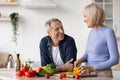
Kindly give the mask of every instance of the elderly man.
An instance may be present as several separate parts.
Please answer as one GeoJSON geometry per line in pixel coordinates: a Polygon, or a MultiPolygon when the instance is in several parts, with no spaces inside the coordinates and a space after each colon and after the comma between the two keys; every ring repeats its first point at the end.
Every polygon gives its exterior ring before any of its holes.
{"type": "Polygon", "coordinates": [[[73,67],[73,64],[76,59],[77,51],[75,42],[73,38],[65,34],[64,35],[64,31],[62,23],[59,19],[55,18],[51,18],[53,19],[48,20],[45,25],[48,35],[44,37],[41,39],[39,47],[40,47],[41,64],[43,66],[44,66],[48,64],[54,64],[52,65],[56,66],[56,70],[57,72],[64,71],[72,71],[73,67]]]}

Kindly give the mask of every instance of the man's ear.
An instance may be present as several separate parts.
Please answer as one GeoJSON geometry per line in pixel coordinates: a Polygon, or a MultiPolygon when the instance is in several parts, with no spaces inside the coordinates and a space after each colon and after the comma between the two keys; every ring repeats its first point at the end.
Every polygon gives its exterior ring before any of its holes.
{"type": "Polygon", "coordinates": [[[50,31],[47,31],[47,34],[50,35],[50,31]]]}

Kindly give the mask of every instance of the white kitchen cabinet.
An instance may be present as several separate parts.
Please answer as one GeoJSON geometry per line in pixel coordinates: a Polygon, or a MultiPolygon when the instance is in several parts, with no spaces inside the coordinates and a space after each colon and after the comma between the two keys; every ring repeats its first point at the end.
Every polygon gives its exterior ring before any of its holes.
{"type": "Polygon", "coordinates": [[[105,20],[105,25],[106,25],[114,29],[115,33],[117,38],[120,38],[120,0],[92,0],[92,2],[94,2],[101,6],[104,10],[105,12],[106,17],[105,20]]]}
{"type": "Polygon", "coordinates": [[[115,27],[113,27],[116,33],[117,38],[120,40],[120,0],[113,0],[113,4],[114,4],[113,8],[113,12],[114,16],[113,19],[114,21],[113,22],[113,26],[115,27]]]}

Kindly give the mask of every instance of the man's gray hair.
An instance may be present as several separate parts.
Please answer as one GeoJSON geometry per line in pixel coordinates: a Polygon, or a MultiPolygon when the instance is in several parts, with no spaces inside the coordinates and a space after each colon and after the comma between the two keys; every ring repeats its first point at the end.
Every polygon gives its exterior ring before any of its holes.
{"type": "Polygon", "coordinates": [[[61,23],[62,23],[59,19],[55,18],[51,18],[53,19],[49,19],[45,24],[46,30],[49,31],[51,27],[50,25],[52,22],[56,22],[57,21],[61,23]]]}

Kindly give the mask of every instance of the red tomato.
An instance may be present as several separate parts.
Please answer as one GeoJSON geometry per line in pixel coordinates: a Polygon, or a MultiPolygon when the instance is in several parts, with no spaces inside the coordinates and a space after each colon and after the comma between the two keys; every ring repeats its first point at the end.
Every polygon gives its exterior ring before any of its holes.
{"type": "Polygon", "coordinates": [[[21,70],[24,72],[24,75],[26,71],[29,71],[29,67],[25,66],[23,66],[21,70]]]}
{"type": "Polygon", "coordinates": [[[59,79],[63,79],[63,75],[61,73],[59,76],[59,79]]]}
{"type": "Polygon", "coordinates": [[[32,77],[33,77],[33,73],[30,71],[26,71],[25,74],[25,76],[29,78],[32,77]]]}
{"type": "Polygon", "coordinates": [[[49,76],[51,75],[47,74],[45,75],[46,79],[49,79],[51,77],[49,76]]]}
{"type": "Polygon", "coordinates": [[[32,77],[35,77],[36,75],[36,71],[34,70],[30,70],[30,71],[32,75],[32,77]]]}
{"type": "Polygon", "coordinates": [[[75,79],[80,79],[80,75],[75,75],[75,79]]]}
{"type": "Polygon", "coordinates": [[[66,74],[64,72],[63,77],[66,78],[66,74]]]}
{"type": "Polygon", "coordinates": [[[24,75],[22,74],[24,74],[22,70],[20,70],[16,72],[16,75],[20,77],[24,75]]]}

